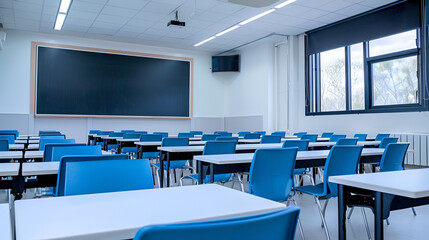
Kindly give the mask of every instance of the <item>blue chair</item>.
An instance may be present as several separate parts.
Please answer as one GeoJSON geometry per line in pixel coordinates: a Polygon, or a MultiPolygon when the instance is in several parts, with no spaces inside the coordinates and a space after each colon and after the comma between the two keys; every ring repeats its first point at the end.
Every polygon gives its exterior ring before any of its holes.
{"type": "MultiPolygon", "coordinates": [[[[249,173],[249,193],[261,197],[280,202],[287,202],[287,206],[291,201],[296,205],[295,201],[292,197],[291,192],[294,186],[294,169],[298,150],[297,146],[292,148],[264,149],[257,149],[254,154],[249,173]]],[[[301,233],[303,237],[302,225],[299,223],[301,233]]]]}
{"type": "Polygon", "coordinates": [[[154,135],[161,135],[163,139],[164,138],[168,137],[168,132],[153,132],[154,135]]]}
{"type": "Polygon", "coordinates": [[[50,159],[54,162],[59,162],[63,156],[67,156],[69,155],[73,156],[86,155],[92,155],[96,156],[98,155],[102,155],[102,151],[100,146],[56,146],[58,147],[53,147],[52,152],[52,159],[50,159]]]}
{"type": "MultiPolygon", "coordinates": [[[[163,138],[162,140],[161,147],[172,147],[185,146],[189,146],[189,138],[181,138],[177,137],[179,138],[163,138]]],[[[194,169],[188,165],[188,160],[173,160],[175,161],[170,161],[170,167],[168,168],[166,160],[164,163],[164,170],[169,171],[169,170],[184,169],[194,169]]],[[[158,183],[160,184],[161,181],[159,172],[160,170],[160,163],[157,163],[152,165],[156,168],[157,168],[156,174],[157,174],[158,183]]],[[[171,178],[173,174],[170,174],[170,182],[172,182],[171,178]]]]}
{"type": "Polygon", "coordinates": [[[1,134],[0,137],[0,139],[3,139],[8,141],[8,144],[14,144],[15,142],[15,135],[9,134],[1,134]]]}
{"type": "Polygon", "coordinates": [[[45,132],[39,132],[39,136],[53,136],[64,135],[60,132],[56,131],[47,131],[45,132]]]}
{"type": "MultiPolygon", "coordinates": [[[[121,132],[115,133],[117,132],[113,132],[108,134],[110,138],[111,137],[122,137],[127,133],[125,132],[121,132]]],[[[108,144],[107,149],[108,150],[116,149],[118,148],[118,144],[116,143],[114,144],[108,144]]]]}
{"type": "Polygon", "coordinates": [[[390,137],[390,134],[377,134],[375,140],[376,141],[380,141],[384,138],[386,137],[390,137]]]}
{"type": "MultiPolygon", "coordinates": [[[[110,133],[113,133],[113,131],[99,131],[97,134],[97,135],[102,136],[109,136],[110,133]]],[[[103,146],[102,147],[102,148],[104,147],[104,143],[103,141],[99,141],[94,143],[97,145],[103,146]]]]}
{"type": "Polygon", "coordinates": [[[243,132],[238,132],[238,136],[240,137],[244,137],[245,134],[250,133],[252,132],[245,131],[241,131],[243,132]]]}
{"type": "Polygon", "coordinates": [[[322,132],[321,138],[329,138],[335,133],[331,132],[324,132],[323,134],[322,132]]]}
{"type": "Polygon", "coordinates": [[[268,213],[229,219],[216,220],[192,223],[186,223],[163,225],[156,225],[144,227],[138,231],[134,239],[137,240],[163,240],[167,239],[182,240],[198,240],[202,239],[209,240],[216,240],[223,239],[227,240],[236,239],[257,240],[269,238],[271,240],[293,240],[295,235],[297,222],[299,215],[299,208],[292,206],[281,210],[268,213]]]}
{"type": "Polygon", "coordinates": [[[0,134],[11,135],[15,135],[15,139],[17,139],[19,135],[19,131],[15,130],[0,130],[0,134]]]}
{"type": "Polygon", "coordinates": [[[216,140],[217,137],[222,136],[218,134],[203,134],[201,140],[202,141],[209,141],[216,140]]]}
{"type": "Polygon", "coordinates": [[[317,142],[318,135],[316,134],[305,134],[301,136],[301,140],[309,140],[311,142],[317,142]]]}
{"type": "Polygon", "coordinates": [[[194,134],[194,136],[197,135],[203,135],[203,131],[191,131],[189,132],[194,134]]]}
{"type": "Polygon", "coordinates": [[[386,137],[382,139],[380,144],[379,147],[380,148],[386,148],[388,144],[393,143],[397,143],[398,139],[399,138],[394,138],[386,137]]]}
{"type": "Polygon", "coordinates": [[[0,151],[9,151],[9,141],[6,139],[1,139],[1,136],[0,139],[0,151]]]}
{"type": "Polygon", "coordinates": [[[337,185],[328,181],[329,177],[332,176],[353,174],[357,174],[359,162],[363,146],[333,146],[327,158],[324,169],[324,178],[323,183],[320,183],[313,186],[309,185],[298,187],[296,189],[297,191],[314,196],[315,200],[317,204],[320,215],[327,239],[330,239],[329,232],[326,223],[325,219],[325,215],[326,207],[330,198],[338,196],[338,190],[337,185]],[[325,199],[323,209],[320,203],[319,199],[325,199]]]}
{"type": "Polygon", "coordinates": [[[346,138],[346,135],[337,135],[335,134],[331,136],[329,140],[329,142],[337,142],[339,139],[346,138]]]}
{"type": "Polygon", "coordinates": [[[226,131],[215,131],[213,134],[221,135],[221,133],[229,133],[226,131]]]}
{"type": "Polygon", "coordinates": [[[179,134],[178,132],[178,137],[181,138],[190,138],[194,137],[194,134],[192,133],[180,132],[179,134]]]}
{"type": "Polygon", "coordinates": [[[52,151],[54,147],[66,146],[86,146],[86,144],[80,143],[77,144],[73,143],[47,143],[44,148],[43,157],[42,161],[45,162],[51,162],[52,160],[52,151]]]}
{"type": "Polygon", "coordinates": [[[89,134],[99,134],[97,133],[101,130],[91,130],[90,129],[89,134]]]}
{"type": "Polygon", "coordinates": [[[358,138],[341,138],[340,140],[339,138],[336,144],[337,145],[356,145],[358,141],[358,138]]]}
{"type": "Polygon", "coordinates": [[[297,136],[297,138],[300,138],[304,135],[308,133],[306,132],[299,132],[295,133],[292,135],[297,136]]]}
{"type": "MultiPolygon", "coordinates": [[[[309,140],[308,139],[306,140],[287,140],[284,142],[282,147],[285,148],[297,147],[298,149],[298,151],[308,151],[309,140]]],[[[294,169],[294,175],[300,175],[301,177],[305,176],[309,177],[310,180],[313,185],[315,184],[311,174],[307,172],[305,168],[294,169]]]]}
{"type": "Polygon", "coordinates": [[[40,151],[44,151],[45,149],[45,145],[48,144],[73,144],[75,143],[75,139],[41,139],[39,143],[39,149],[40,151]]]}
{"type": "Polygon", "coordinates": [[[215,141],[233,141],[237,143],[238,143],[238,137],[222,137],[220,136],[216,138],[215,141]]]}
{"type": "Polygon", "coordinates": [[[255,131],[254,133],[260,134],[260,136],[262,136],[266,135],[266,131],[255,131]]]}
{"type": "Polygon", "coordinates": [[[260,143],[262,144],[275,143],[281,143],[281,136],[277,135],[266,135],[262,136],[260,143]]]}
{"type": "Polygon", "coordinates": [[[244,139],[260,139],[260,134],[256,133],[248,133],[244,135],[244,139]]]}
{"type": "MultiPolygon", "coordinates": [[[[122,153],[132,154],[136,154],[137,152],[137,147],[135,146],[131,146],[133,147],[122,147],[122,150],[121,148],[122,153]]],[[[129,133],[131,134],[127,134],[123,135],[123,139],[139,139],[144,135],[137,133],[129,133]]]]}
{"type": "Polygon", "coordinates": [[[135,134],[146,135],[148,134],[147,131],[133,131],[135,132],[131,132],[135,134]]]}
{"type": "Polygon", "coordinates": [[[356,134],[355,133],[354,138],[358,138],[358,141],[366,141],[367,135],[368,134],[356,134]]]}
{"type": "MultiPolygon", "coordinates": [[[[207,141],[204,146],[203,155],[226,154],[234,154],[235,152],[236,143],[232,141],[207,141]]],[[[231,179],[232,175],[228,173],[226,174],[214,174],[214,182],[219,182],[223,183],[227,182],[231,179]]],[[[180,185],[183,186],[183,179],[189,178],[194,182],[195,180],[198,184],[198,174],[193,174],[182,177],[180,180],[180,185]]],[[[203,183],[210,183],[210,175],[206,171],[207,169],[203,167],[204,171],[203,169],[202,175],[203,179],[203,183]]],[[[240,184],[241,189],[244,193],[244,187],[241,178],[237,177],[240,184]]]]}
{"type": "MultiPolygon", "coordinates": [[[[164,137],[160,134],[149,134],[145,135],[141,135],[140,138],[140,142],[161,142],[163,138],[164,137]]],[[[143,152],[142,157],[143,158],[151,159],[155,159],[159,156],[159,152],[143,152]]]]}
{"type": "Polygon", "coordinates": [[[272,132],[271,135],[278,135],[282,137],[283,138],[285,138],[286,134],[286,132],[284,131],[274,131],[276,132],[272,132]]]}
{"type": "Polygon", "coordinates": [[[218,132],[220,133],[215,133],[223,137],[232,137],[232,133],[228,132],[218,132]]]}
{"type": "Polygon", "coordinates": [[[134,130],[121,130],[121,133],[128,133],[126,134],[130,133],[134,133],[136,131],[134,130]]]}
{"type": "Polygon", "coordinates": [[[43,135],[39,138],[40,140],[45,139],[66,139],[66,136],[64,135],[43,135]]]}
{"type": "Polygon", "coordinates": [[[65,164],[65,168],[66,173],[64,177],[64,196],[65,196],[111,192],[149,189],[153,188],[153,182],[149,162],[147,159],[120,160],[114,159],[106,159],[108,160],[84,161],[69,162],[65,164]]]}

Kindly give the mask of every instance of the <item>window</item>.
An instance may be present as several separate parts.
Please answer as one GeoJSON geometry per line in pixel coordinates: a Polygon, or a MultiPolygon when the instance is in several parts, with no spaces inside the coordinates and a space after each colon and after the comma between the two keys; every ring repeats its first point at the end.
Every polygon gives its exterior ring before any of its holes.
{"type": "Polygon", "coordinates": [[[370,57],[372,57],[401,51],[413,49],[417,47],[416,36],[417,32],[415,30],[405,32],[401,33],[378,39],[369,42],[369,49],[370,57]]]}
{"type": "Polygon", "coordinates": [[[343,47],[336,49],[320,53],[320,64],[321,76],[320,80],[321,90],[321,111],[334,111],[345,110],[345,51],[343,47]]]}
{"type": "Polygon", "coordinates": [[[363,43],[361,43],[350,46],[350,67],[351,87],[350,85],[351,91],[351,104],[352,110],[361,110],[365,108],[365,100],[364,77],[364,50],[363,43]]]}

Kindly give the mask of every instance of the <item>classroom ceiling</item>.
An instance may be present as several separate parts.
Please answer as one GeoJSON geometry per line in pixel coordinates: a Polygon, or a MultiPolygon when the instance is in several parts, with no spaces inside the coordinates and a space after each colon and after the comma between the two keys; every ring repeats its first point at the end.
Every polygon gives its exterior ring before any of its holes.
{"type": "MultiPolygon", "coordinates": [[[[60,0],[0,0],[0,21],[6,29],[12,29],[109,40],[118,41],[211,52],[222,52],[245,44],[273,33],[288,35],[296,35],[304,32],[396,1],[397,0],[299,0],[259,19],[197,47],[193,45],[216,34],[240,22],[272,8],[275,4],[262,8],[253,8],[215,0],[73,0],[72,4],[62,30],[57,32],[53,28],[60,0]],[[179,21],[186,21],[186,27],[167,26],[167,22],[174,19],[174,9],[179,10],[179,21]]],[[[280,0],[276,4],[284,1],[280,0]]]]}

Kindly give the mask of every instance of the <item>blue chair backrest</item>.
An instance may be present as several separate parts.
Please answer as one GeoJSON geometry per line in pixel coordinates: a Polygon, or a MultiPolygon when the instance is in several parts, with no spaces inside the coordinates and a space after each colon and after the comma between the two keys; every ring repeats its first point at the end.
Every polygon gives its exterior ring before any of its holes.
{"type": "Polygon", "coordinates": [[[90,129],[89,134],[99,134],[97,133],[101,130],[91,130],[90,129]]]}
{"type": "Polygon", "coordinates": [[[224,154],[233,154],[235,153],[236,143],[232,141],[207,141],[205,144],[203,152],[203,155],[224,154]]]}
{"type": "Polygon", "coordinates": [[[162,135],[158,134],[148,134],[146,135],[141,135],[140,138],[140,142],[155,142],[162,141],[163,137],[162,135]]]}
{"type": "Polygon", "coordinates": [[[181,132],[179,134],[178,132],[178,137],[181,138],[190,138],[194,137],[194,134],[193,133],[181,132]]]}
{"type": "Polygon", "coordinates": [[[129,156],[126,154],[113,154],[111,155],[106,155],[94,156],[90,155],[76,156],[65,156],[61,158],[57,177],[57,182],[55,196],[64,196],[64,187],[66,172],[67,171],[66,164],[70,162],[90,161],[109,160],[128,160],[129,156]]]}
{"type": "Polygon", "coordinates": [[[97,135],[104,136],[104,135],[107,136],[114,131],[99,131],[97,134],[97,135]]]}
{"type": "Polygon", "coordinates": [[[298,151],[306,151],[308,150],[309,140],[286,140],[283,144],[283,146],[281,147],[285,148],[298,147],[298,151]]]}
{"type": "Polygon", "coordinates": [[[15,139],[19,136],[19,132],[16,130],[0,130],[0,135],[4,135],[2,134],[9,135],[14,135],[15,137],[15,139]]]}
{"type": "Polygon", "coordinates": [[[153,189],[153,180],[149,162],[147,159],[119,160],[110,159],[111,160],[86,161],[72,162],[66,163],[65,167],[66,171],[64,182],[64,196],[99,193],[148,189],[153,189]]]}
{"type": "Polygon", "coordinates": [[[217,136],[215,140],[218,141],[233,141],[237,143],[238,143],[238,137],[223,137],[219,136],[218,138],[217,136]]]}
{"type": "Polygon", "coordinates": [[[147,131],[135,131],[132,133],[144,135],[148,134],[147,131]]]}
{"type": "Polygon", "coordinates": [[[304,135],[308,133],[306,132],[299,132],[292,134],[298,137],[296,138],[300,138],[304,135]]]}
{"type": "Polygon", "coordinates": [[[141,134],[139,134],[131,133],[132,134],[127,134],[123,135],[123,139],[141,139],[139,138],[143,135],[141,134]]]}
{"type": "Polygon", "coordinates": [[[240,137],[244,137],[245,134],[250,133],[252,132],[244,131],[242,132],[238,132],[238,136],[240,137]]]}
{"type": "Polygon", "coordinates": [[[136,131],[134,130],[121,130],[122,133],[133,133],[136,131]]]}
{"type": "Polygon", "coordinates": [[[168,137],[168,132],[153,132],[154,135],[161,135],[162,137],[163,138],[168,137]]]}
{"type": "Polygon", "coordinates": [[[254,240],[267,239],[267,235],[270,240],[293,240],[294,238],[299,215],[299,207],[291,206],[278,211],[250,216],[228,219],[217,220],[201,222],[146,226],[138,231],[134,239],[137,240],[163,240],[167,239],[182,240],[198,240],[203,239],[208,240],[231,239],[239,239],[254,240]]]}
{"type": "Polygon", "coordinates": [[[366,141],[367,135],[368,134],[356,134],[355,133],[354,138],[358,138],[358,141],[366,141]]]}
{"type": "Polygon", "coordinates": [[[359,162],[363,146],[333,146],[327,158],[325,165],[324,178],[323,182],[324,186],[324,192],[323,194],[329,197],[336,197],[338,194],[337,184],[332,183],[327,180],[331,176],[357,174],[359,162]]]}
{"type": "Polygon", "coordinates": [[[109,137],[122,137],[127,133],[123,132],[117,132],[119,133],[111,132],[113,133],[109,133],[109,137]]]}
{"type": "Polygon", "coordinates": [[[346,135],[337,135],[335,134],[331,136],[329,140],[329,142],[337,142],[339,139],[346,138],[346,135]]]}
{"type": "Polygon", "coordinates": [[[325,132],[323,133],[322,133],[321,137],[324,138],[329,138],[335,133],[331,132],[325,132]]]}
{"type": "Polygon", "coordinates": [[[194,134],[194,136],[197,135],[202,135],[203,133],[203,131],[191,131],[189,132],[194,134]]]}
{"type": "Polygon", "coordinates": [[[337,145],[356,145],[358,141],[358,138],[342,138],[338,140],[336,144],[337,145]]]}
{"type": "Polygon", "coordinates": [[[188,146],[189,144],[189,138],[185,138],[180,137],[176,138],[163,138],[162,141],[161,145],[162,147],[177,146],[188,146]]]}
{"type": "Polygon", "coordinates": [[[301,140],[309,140],[311,142],[317,142],[318,135],[316,134],[304,134],[303,136],[302,134],[301,140]]]}
{"type": "Polygon", "coordinates": [[[286,132],[284,131],[276,131],[270,134],[273,135],[278,135],[282,137],[283,139],[286,135],[286,132]]]}
{"type": "Polygon", "coordinates": [[[257,149],[254,154],[250,169],[249,180],[249,193],[255,195],[275,201],[285,201],[289,198],[293,185],[294,171],[298,147],[293,148],[263,149],[257,149]]]}
{"type": "Polygon", "coordinates": [[[40,135],[40,140],[45,139],[66,139],[65,135],[42,135],[41,137],[40,135]]]}
{"type": "Polygon", "coordinates": [[[221,135],[218,134],[203,134],[201,140],[202,141],[208,141],[217,140],[215,139],[221,135]]]}
{"type": "Polygon", "coordinates": [[[44,151],[45,149],[45,145],[48,144],[73,144],[75,143],[75,139],[41,139],[39,143],[39,149],[40,151],[44,151]]]}
{"type": "Polygon", "coordinates": [[[390,134],[377,134],[375,140],[376,141],[382,141],[383,138],[390,137],[390,134]]]}
{"type": "Polygon", "coordinates": [[[0,139],[0,151],[9,151],[9,141],[6,139],[1,139],[1,136],[0,139]]]}
{"type": "Polygon", "coordinates": [[[214,134],[217,134],[223,137],[232,137],[232,133],[228,132],[219,132],[214,134]]]}
{"type": "Polygon", "coordinates": [[[260,134],[256,133],[248,133],[244,135],[244,139],[260,139],[260,134]]]}
{"type": "Polygon", "coordinates": [[[52,160],[52,151],[54,147],[65,146],[86,146],[86,144],[80,143],[77,144],[73,143],[47,143],[49,144],[45,144],[44,149],[43,162],[51,162],[52,160]]]}
{"type": "Polygon", "coordinates": [[[256,131],[253,133],[257,133],[261,135],[262,136],[266,135],[266,131],[256,131]]]}
{"type": "Polygon", "coordinates": [[[281,143],[281,136],[279,135],[266,135],[262,136],[260,143],[262,144],[269,143],[281,143]]]}
{"type": "Polygon", "coordinates": [[[7,134],[0,134],[0,139],[3,139],[8,141],[8,144],[14,144],[15,142],[15,135],[7,134]]]}
{"type": "Polygon", "coordinates": [[[72,156],[89,155],[94,155],[94,156],[98,155],[102,155],[101,145],[95,145],[93,146],[62,146],[54,147],[52,150],[52,161],[55,162],[55,161],[59,162],[63,156],[68,156],[68,155],[72,156]]]}
{"type": "Polygon", "coordinates": [[[387,145],[382,157],[380,161],[380,170],[381,172],[392,171],[404,170],[405,168],[404,163],[407,150],[409,146],[409,143],[391,143],[387,145]]]}
{"type": "Polygon", "coordinates": [[[382,139],[380,144],[379,147],[380,148],[386,148],[387,145],[391,143],[397,143],[398,139],[399,138],[394,138],[386,137],[382,139]]]}
{"type": "Polygon", "coordinates": [[[222,133],[227,133],[227,131],[216,131],[212,134],[216,134],[220,135],[222,133]]]}
{"type": "Polygon", "coordinates": [[[60,132],[56,131],[44,131],[40,132],[39,130],[39,136],[51,136],[64,135],[60,132]]]}

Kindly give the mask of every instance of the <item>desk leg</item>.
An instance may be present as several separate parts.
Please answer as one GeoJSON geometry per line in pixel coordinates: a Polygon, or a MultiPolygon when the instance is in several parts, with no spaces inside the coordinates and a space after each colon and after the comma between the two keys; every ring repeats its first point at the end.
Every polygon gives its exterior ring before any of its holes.
{"type": "Polygon", "coordinates": [[[210,163],[210,182],[213,183],[214,183],[214,164],[212,163],[210,163]]]}
{"type": "Polygon", "coordinates": [[[384,239],[384,234],[382,213],[383,205],[383,194],[380,192],[374,192],[375,196],[375,212],[374,217],[375,217],[374,221],[375,235],[375,240],[380,240],[384,239]]]}
{"type": "Polygon", "coordinates": [[[136,157],[137,159],[141,159],[142,157],[142,146],[141,145],[137,145],[137,150],[136,157]]]}
{"type": "Polygon", "coordinates": [[[344,186],[340,184],[338,184],[338,239],[341,240],[345,240],[346,238],[346,211],[347,207],[345,204],[345,199],[344,186]]]}
{"type": "Polygon", "coordinates": [[[169,173],[170,175],[169,171],[170,173],[169,169],[170,171],[170,157],[168,152],[167,155],[167,171],[166,176],[167,180],[166,178],[167,182],[167,187],[170,187],[170,178],[169,173]]]}
{"type": "MultiPolygon", "coordinates": [[[[161,153],[160,162],[160,177],[159,182],[160,188],[163,188],[164,186],[164,181],[163,183],[164,175],[164,159],[165,155],[162,151],[161,153]]],[[[167,157],[169,153],[167,151],[167,157]]]]}
{"type": "Polygon", "coordinates": [[[108,147],[107,148],[108,140],[107,139],[103,139],[103,144],[104,142],[103,146],[103,150],[107,151],[108,147]]]}
{"type": "Polygon", "coordinates": [[[117,153],[120,154],[121,154],[122,150],[122,142],[121,140],[118,144],[118,146],[117,153]]]}
{"type": "Polygon", "coordinates": [[[198,178],[198,184],[203,184],[203,180],[202,167],[201,161],[197,160],[197,164],[198,178]]]}
{"type": "Polygon", "coordinates": [[[87,144],[89,147],[90,143],[90,136],[88,136],[87,144]]]}

